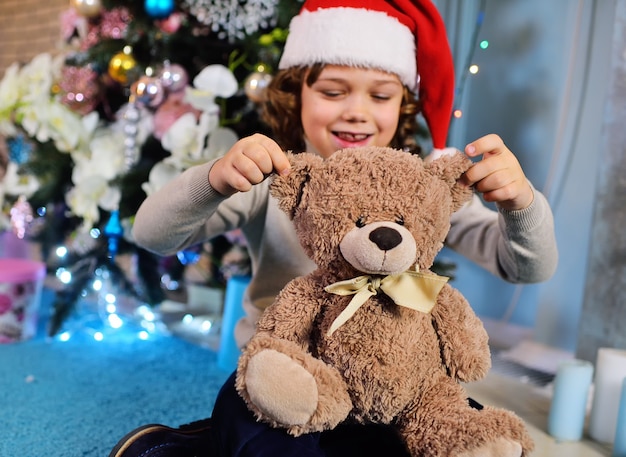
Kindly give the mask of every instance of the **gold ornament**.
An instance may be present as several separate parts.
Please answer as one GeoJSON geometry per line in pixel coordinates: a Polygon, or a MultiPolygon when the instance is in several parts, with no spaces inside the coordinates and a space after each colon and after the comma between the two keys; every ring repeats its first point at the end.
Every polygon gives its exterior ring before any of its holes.
{"type": "Polygon", "coordinates": [[[89,18],[93,18],[99,16],[102,10],[102,5],[101,0],[71,0],[71,4],[78,13],[83,16],[89,18]]]}
{"type": "Polygon", "coordinates": [[[127,84],[137,66],[137,62],[132,55],[131,50],[127,49],[114,55],[109,62],[108,71],[109,76],[114,80],[122,84],[127,84]]]}
{"type": "Polygon", "coordinates": [[[253,72],[244,80],[244,91],[247,97],[254,103],[260,103],[265,100],[267,87],[272,80],[272,76],[268,71],[266,66],[262,64],[259,64],[254,72],[253,72]]]}

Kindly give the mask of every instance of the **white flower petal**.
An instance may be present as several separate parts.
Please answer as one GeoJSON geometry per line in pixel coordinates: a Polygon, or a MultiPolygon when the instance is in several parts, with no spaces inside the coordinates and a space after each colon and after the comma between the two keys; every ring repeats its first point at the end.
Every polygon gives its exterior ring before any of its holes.
{"type": "Polygon", "coordinates": [[[238,138],[237,134],[231,129],[223,127],[220,127],[213,131],[209,138],[208,144],[206,149],[208,154],[204,157],[207,159],[221,157],[237,142],[238,138]]]}
{"type": "Polygon", "coordinates": [[[27,198],[31,196],[39,189],[40,185],[39,181],[35,176],[20,174],[18,165],[13,162],[9,162],[7,168],[6,173],[1,183],[5,193],[9,195],[16,196],[24,195],[27,198]]]}
{"type": "Polygon", "coordinates": [[[217,64],[207,66],[194,78],[193,83],[194,87],[208,92],[212,92],[214,95],[225,98],[230,97],[236,93],[238,89],[238,83],[232,72],[227,67],[217,64]]]}
{"type": "Polygon", "coordinates": [[[181,169],[172,164],[161,161],[153,166],[149,174],[149,181],[142,184],[142,188],[147,195],[150,195],[160,189],[168,182],[181,173],[181,169]]]}
{"type": "Polygon", "coordinates": [[[103,195],[98,199],[98,205],[103,209],[109,211],[117,210],[119,207],[119,203],[121,199],[121,192],[119,188],[115,187],[107,187],[107,188],[103,195]]]}

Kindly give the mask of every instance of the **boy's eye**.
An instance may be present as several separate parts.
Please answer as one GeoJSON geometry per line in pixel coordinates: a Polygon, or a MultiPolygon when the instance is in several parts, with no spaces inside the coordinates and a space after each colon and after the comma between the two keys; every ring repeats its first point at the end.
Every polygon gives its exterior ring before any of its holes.
{"type": "Polygon", "coordinates": [[[356,220],[355,225],[359,228],[361,228],[365,226],[366,225],[365,218],[362,216],[356,220]]]}
{"type": "Polygon", "coordinates": [[[385,101],[390,99],[391,97],[387,95],[379,94],[373,94],[372,97],[373,98],[376,100],[385,101]]]}

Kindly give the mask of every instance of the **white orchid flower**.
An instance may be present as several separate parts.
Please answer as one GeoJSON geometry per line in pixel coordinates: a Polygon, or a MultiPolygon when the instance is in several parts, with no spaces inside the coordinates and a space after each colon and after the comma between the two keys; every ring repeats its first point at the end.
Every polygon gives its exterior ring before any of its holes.
{"type": "Polygon", "coordinates": [[[149,178],[148,182],[142,184],[142,189],[148,196],[154,193],[160,189],[171,180],[175,177],[180,174],[182,170],[176,166],[170,163],[166,163],[164,160],[155,164],[152,168],[149,174],[149,178]]]}
{"type": "Polygon", "coordinates": [[[210,134],[206,148],[203,151],[203,155],[199,158],[198,163],[204,162],[218,158],[222,156],[237,142],[238,138],[237,134],[231,129],[224,127],[218,127],[210,134]]]}
{"type": "Polygon", "coordinates": [[[125,169],[124,138],[122,134],[110,129],[102,128],[97,130],[89,144],[89,155],[72,155],[75,163],[72,173],[72,182],[76,185],[80,185],[83,181],[91,179],[92,175],[97,175],[103,178],[108,182],[123,174],[125,169]]]}
{"type": "Polygon", "coordinates": [[[177,119],[162,137],[161,142],[164,149],[170,152],[171,156],[174,157],[174,162],[180,162],[179,168],[184,168],[183,163],[186,157],[191,157],[200,155],[204,142],[205,135],[201,134],[195,115],[192,113],[186,113],[177,119]]]}
{"type": "Polygon", "coordinates": [[[42,121],[42,117],[47,117],[48,102],[42,102],[36,105],[31,104],[19,106],[15,112],[17,122],[19,123],[29,137],[34,138],[43,142],[50,140],[48,129],[41,129],[42,121]]]}
{"type": "Polygon", "coordinates": [[[95,133],[89,144],[89,154],[72,155],[75,163],[72,172],[72,181],[74,186],[65,196],[66,202],[74,215],[83,218],[83,228],[88,229],[94,226],[99,220],[99,208],[110,211],[118,208],[121,197],[121,192],[118,187],[111,186],[110,182],[122,174],[125,170],[124,139],[122,132],[107,128],[99,128],[95,133]]]}
{"type": "Polygon", "coordinates": [[[51,139],[53,139],[58,150],[62,152],[70,152],[76,150],[81,140],[84,136],[83,132],[84,128],[82,117],[77,114],[64,105],[56,103],[49,104],[48,115],[46,120],[45,127],[49,130],[51,139]]]}
{"type": "Polygon", "coordinates": [[[185,101],[192,105],[193,107],[203,111],[214,111],[217,107],[214,101],[216,97],[228,98],[234,95],[238,89],[238,83],[232,72],[227,67],[217,64],[205,67],[193,80],[193,87],[185,87],[185,101]]]}
{"type": "Polygon", "coordinates": [[[34,194],[39,189],[40,185],[39,181],[35,176],[22,174],[19,173],[19,166],[13,162],[8,162],[6,173],[3,179],[0,183],[0,188],[2,188],[5,195],[17,196],[24,195],[27,199],[34,194]]]}
{"type": "Polygon", "coordinates": [[[16,62],[6,69],[3,79],[0,82],[0,134],[7,136],[12,136],[16,134],[17,130],[14,124],[13,111],[19,100],[18,89],[19,81],[18,76],[19,68],[16,62]]]}
{"type": "Polygon", "coordinates": [[[49,53],[43,53],[36,56],[28,63],[22,67],[19,73],[19,83],[20,95],[23,101],[33,103],[43,99],[49,99],[53,82],[54,72],[55,67],[52,57],[49,53]]]}
{"type": "Polygon", "coordinates": [[[73,214],[83,219],[83,224],[82,228],[86,230],[90,229],[98,223],[99,219],[99,212],[98,207],[110,211],[117,208],[121,199],[121,193],[119,189],[115,187],[111,187],[107,181],[103,176],[96,174],[92,174],[91,176],[83,180],[78,184],[66,193],[65,198],[67,204],[73,214]]]}
{"type": "Polygon", "coordinates": [[[78,143],[70,152],[72,158],[89,155],[90,153],[90,143],[96,134],[100,122],[100,118],[98,112],[94,111],[86,115],[80,117],[81,125],[78,143]]]}
{"type": "Polygon", "coordinates": [[[58,150],[62,152],[67,152],[73,150],[78,143],[82,127],[80,117],[64,106],[49,100],[44,101],[42,100],[36,103],[22,106],[17,110],[18,118],[27,134],[42,143],[53,140],[58,150]]]}

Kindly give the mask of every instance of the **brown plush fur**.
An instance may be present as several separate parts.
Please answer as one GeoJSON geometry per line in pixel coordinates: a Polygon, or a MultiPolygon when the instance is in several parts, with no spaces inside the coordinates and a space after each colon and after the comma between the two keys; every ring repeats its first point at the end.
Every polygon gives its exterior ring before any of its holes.
{"type": "Polygon", "coordinates": [[[446,283],[429,314],[399,306],[383,293],[372,296],[351,318],[328,337],[329,326],[353,298],[324,292],[327,285],[364,274],[379,275],[398,273],[416,265],[421,272],[430,268],[449,230],[451,214],[469,200],[472,191],[456,181],[472,162],[460,154],[445,156],[427,165],[417,156],[385,147],[340,150],[327,160],[308,154],[291,155],[292,171],[288,176],[275,178],[270,190],[292,219],[304,249],[319,267],[312,274],[292,280],[281,292],[273,305],[264,312],[256,334],[246,347],[239,363],[236,383],[238,391],[259,419],[296,435],[329,429],[344,421],[391,424],[398,429],[412,456],[484,456],[513,457],[526,456],[533,446],[521,420],[510,412],[489,407],[479,410],[470,407],[460,382],[480,380],[490,368],[490,354],[485,329],[461,294],[446,283]],[[383,251],[365,247],[371,238],[360,234],[380,225],[401,235],[399,248],[383,251]]]}

